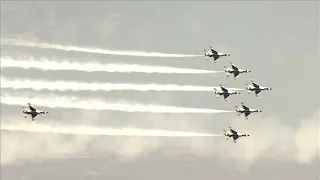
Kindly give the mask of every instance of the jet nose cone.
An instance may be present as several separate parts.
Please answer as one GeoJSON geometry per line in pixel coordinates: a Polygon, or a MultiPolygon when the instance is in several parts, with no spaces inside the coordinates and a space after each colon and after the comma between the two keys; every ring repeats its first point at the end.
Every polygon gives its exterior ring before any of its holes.
{"type": "Polygon", "coordinates": [[[228,53],[227,56],[228,56],[232,55],[228,53]]]}

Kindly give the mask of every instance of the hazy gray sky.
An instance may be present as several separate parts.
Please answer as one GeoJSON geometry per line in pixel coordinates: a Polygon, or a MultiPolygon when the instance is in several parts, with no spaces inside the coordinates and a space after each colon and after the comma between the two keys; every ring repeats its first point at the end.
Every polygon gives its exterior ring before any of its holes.
{"type": "MultiPolygon", "coordinates": [[[[288,179],[295,180],[319,178],[320,112],[319,99],[320,95],[319,52],[319,3],[315,2],[138,2],[124,2],[1,2],[1,38],[17,38],[50,43],[121,50],[134,50],[154,52],[190,54],[203,54],[203,50],[212,44],[218,51],[229,52],[232,56],[219,59],[219,65],[207,60],[203,57],[185,58],[161,58],[117,56],[6,46],[1,46],[1,55],[27,59],[31,57],[84,62],[115,63],[123,63],[214,70],[223,70],[223,66],[233,62],[241,69],[250,69],[252,73],[240,75],[239,79],[226,78],[224,74],[190,75],[165,74],[121,73],[61,71],[54,72],[35,70],[25,70],[17,68],[1,69],[1,76],[20,78],[39,78],[49,80],[65,80],[90,82],[178,84],[183,85],[216,86],[223,84],[228,87],[243,88],[253,77],[259,85],[273,87],[272,91],[262,92],[259,98],[245,92],[231,97],[228,102],[215,98],[214,92],[140,92],[136,91],[88,92],[66,92],[1,89],[1,93],[30,96],[40,95],[73,96],[115,101],[120,100],[172,106],[231,110],[242,101],[252,108],[262,109],[263,113],[250,115],[248,120],[231,113],[223,114],[167,115],[161,114],[129,113],[105,111],[86,111],[74,109],[45,108],[51,113],[47,116],[38,117],[36,122],[40,124],[64,124],[109,127],[130,127],[202,132],[219,134],[230,125],[240,131],[252,134],[249,138],[241,138],[237,144],[223,137],[203,138],[137,138],[65,136],[59,135],[6,132],[1,131],[1,178],[6,180],[17,179],[47,180],[54,179],[130,179],[138,180],[157,179],[240,179],[251,180],[288,179]],[[65,156],[77,157],[88,156],[80,159],[61,159],[65,156]]],[[[20,107],[1,104],[1,123],[33,123],[23,118],[20,107]]],[[[34,105],[41,110],[45,107],[34,105]]]]}

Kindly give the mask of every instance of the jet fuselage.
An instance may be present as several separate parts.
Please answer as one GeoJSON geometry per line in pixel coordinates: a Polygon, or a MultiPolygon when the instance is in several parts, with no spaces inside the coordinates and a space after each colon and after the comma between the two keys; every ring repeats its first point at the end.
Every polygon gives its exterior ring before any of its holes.
{"type": "Polygon", "coordinates": [[[42,114],[46,114],[49,112],[43,111],[37,111],[39,110],[35,111],[32,111],[28,109],[26,109],[22,111],[24,112],[22,113],[30,115],[42,114]]]}

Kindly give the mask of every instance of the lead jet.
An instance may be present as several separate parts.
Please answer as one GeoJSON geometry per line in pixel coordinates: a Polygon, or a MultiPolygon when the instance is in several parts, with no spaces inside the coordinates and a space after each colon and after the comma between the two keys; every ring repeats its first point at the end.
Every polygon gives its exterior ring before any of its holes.
{"type": "Polygon", "coordinates": [[[242,113],[244,113],[246,119],[248,119],[248,116],[252,113],[258,112],[262,112],[262,110],[256,109],[251,109],[246,106],[245,106],[243,102],[241,102],[241,107],[235,106],[237,109],[236,111],[238,114],[239,117],[241,114],[242,113]]]}
{"type": "Polygon", "coordinates": [[[29,109],[28,109],[24,107],[22,107],[26,109],[23,110],[24,115],[25,114],[24,116],[26,119],[27,115],[31,115],[32,121],[34,121],[36,116],[39,114],[45,114],[49,113],[47,111],[37,110],[36,109],[32,107],[30,103],[28,103],[28,105],[29,109]]]}
{"type": "Polygon", "coordinates": [[[233,130],[231,126],[229,126],[230,131],[224,130],[223,129],[224,133],[225,131],[224,136],[226,136],[227,141],[231,136],[233,139],[234,143],[236,143],[238,138],[241,137],[251,136],[249,134],[241,133],[236,132],[238,131],[233,130]]]}
{"type": "Polygon", "coordinates": [[[205,56],[207,60],[211,57],[215,58],[214,59],[214,63],[216,63],[216,62],[220,57],[225,56],[230,56],[230,54],[228,53],[219,52],[215,50],[214,50],[212,46],[208,46],[210,47],[210,50],[204,50],[205,52],[205,56]]]}
{"type": "Polygon", "coordinates": [[[231,61],[230,65],[231,63],[231,68],[230,68],[226,66],[224,66],[225,68],[226,76],[229,77],[231,73],[232,75],[233,73],[234,79],[238,79],[237,78],[240,73],[247,73],[251,72],[250,70],[246,70],[237,68],[231,61]]]}
{"type": "Polygon", "coordinates": [[[231,91],[226,88],[221,84],[220,83],[220,88],[218,89],[219,88],[214,88],[217,99],[222,95],[224,96],[224,100],[227,101],[228,97],[231,95],[236,94],[240,94],[240,92],[236,91],[231,91]]]}
{"type": "Polygon", "coordinates": [[[256,96],[256,97],[260,97],[258,95],[261,91],[266,90],[273,90],[271,89],[273,88],[260,86],[253,81],[255,80],[251,80],[252,85],[251,83],[251,85],[246,84],[247,87],[245,88],[247,89],[249,94],[250,94],[251,91],[254,91],[256,96]]]}

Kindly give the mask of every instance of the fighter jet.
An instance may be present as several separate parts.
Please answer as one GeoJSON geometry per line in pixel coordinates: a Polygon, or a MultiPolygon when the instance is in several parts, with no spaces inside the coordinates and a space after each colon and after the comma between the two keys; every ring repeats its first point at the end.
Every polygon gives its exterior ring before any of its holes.
{"type": "Polygon", "coordinates": [[[235,106],[237,108],[236,112],[238,113],[238,117],[239,115],[240,117],[241,113],[244,113],[246,119],[248,119],[248,116],[252,113],[258,112],[262,112],[262,110],[255,109],[251,109],[246,106],[245,106],[243,102],[241,102],[241,107],[235,106]]]}
{"type": "Polygon", "coordinates": [[[222,130],[225,132],[224,135],[225,136],[226,136],[227,141],[231,136],[233,139],[234,143],[236,143],[238,138],[241,137],[251,136],[249,134],[241,133],[239,133],[234,130],[233,130],[231,126],[229,126],[230,131],[222,130]]]}
{"type": "Polygon", "coordinates": [[[222,95],[224,96],[224,100],[227,101],[228,97],[231,95],[236,94],[240,94],[240,92],[236,91],[231,91],[227,89],[221,84],[220,83],[220,88],[218,89],[219,88],[214,88],[217,99],[222,95]]]}
{"type": "Polygon", "coordinates": [[[251,91],[254,91],[256,96],[256,97],[260,97],[258,95],[261,91],[266,90],[272,90],[272,88],[260,86],[253,81],[255,80],[251,80],[252,85],[244,84],[248,87],[246,87],[246,90],[247,88],[249,95],[251,91]]]}
{"type": "Polygon", "coordinates": [[[25,114],[24,116],[26,119],[27,115],[31,115],[32,121],[34,121],[36,116],[39,114],[45,114],[49,113],[46,111],[36,110],[36,109],[32,107],[30,103],[28,103],[28,105],[29,109],[28,109],[24,107],[21,108],[25,108],[23,111],[24,115],[25,114]]]}
{"type": "Polygon", "coordinates": [[[240,73],[247,73],[251,72],[250,70],[246,70],[237,68],[231,61],[230,65],[231,63],[231,68],[226,67],[228,66],[224,66],[225,68],[226,76],[228,77],[231,75],[229,74],[233,74],[234,75],[234,79],[238,79],[237,78],[240,73]]]}
{"type": "Polygon", "coordinates": [[[230,54],[226,53],[218,52],[215,50],[214,50],[212,46],[208,46],[210,47],[210,50],[204,50],[205,52],[205,56],[207,60],[211,57],[215,58],[214,59],[214,63],[216,63],[216,62],[220,57],[225,56],[230,56],[230,54]]]}

